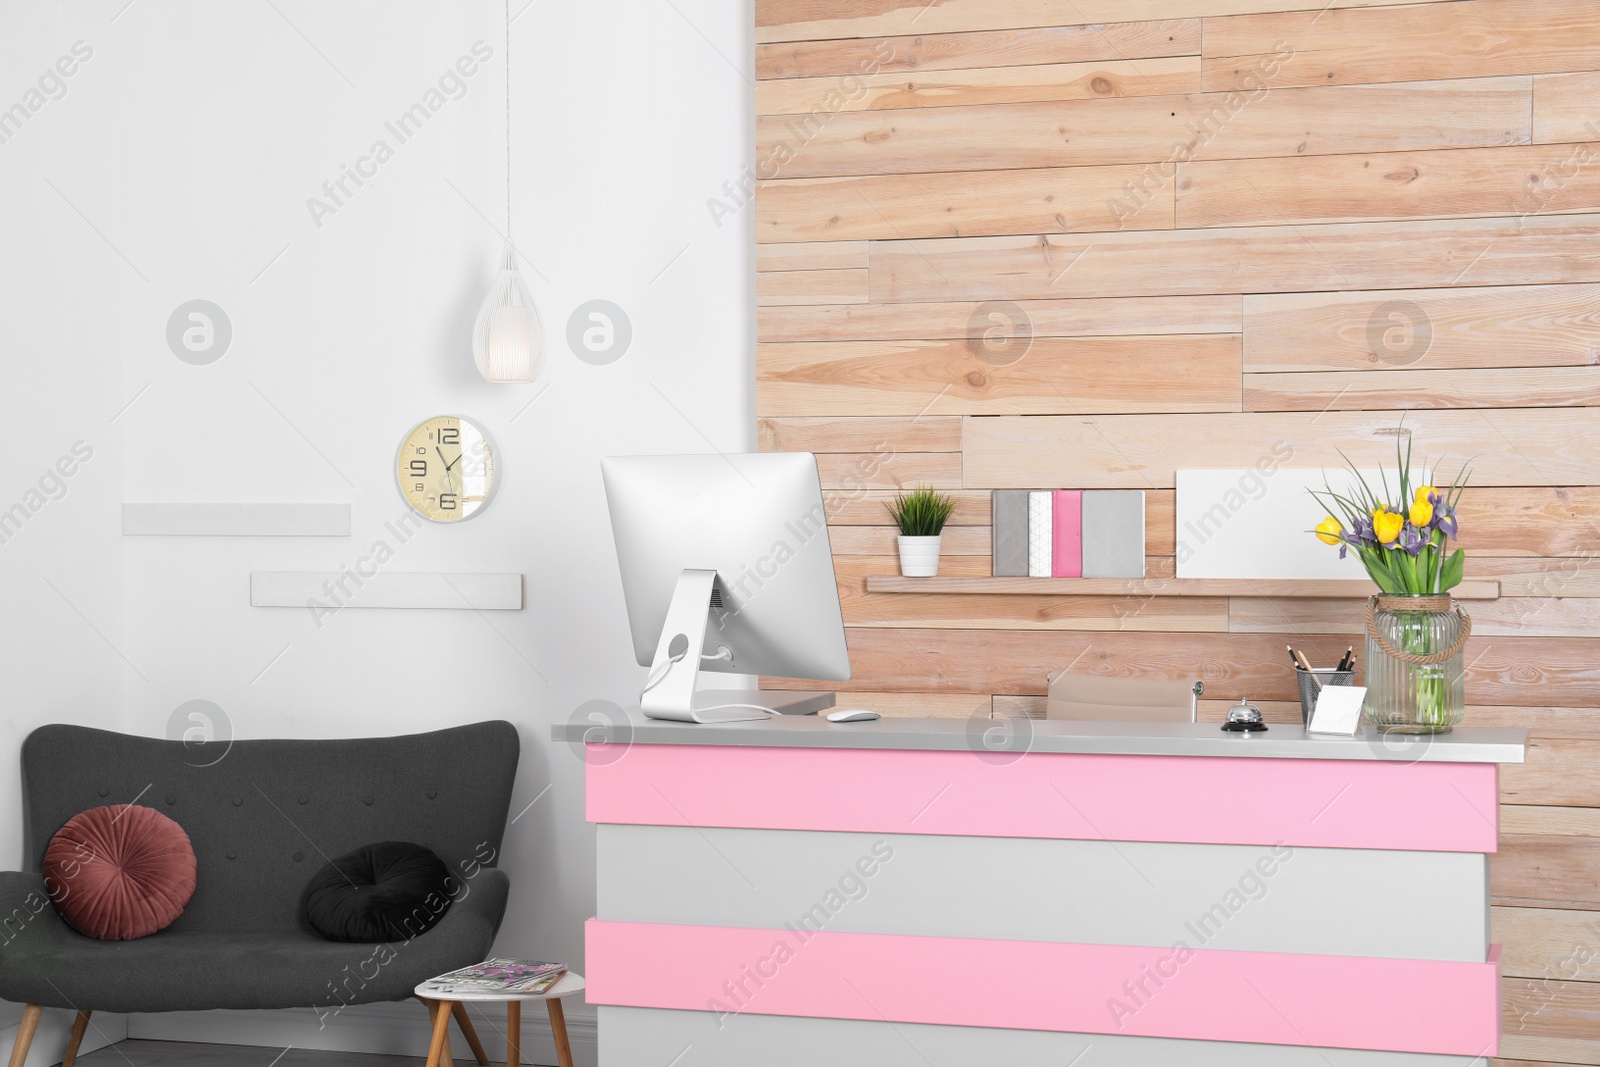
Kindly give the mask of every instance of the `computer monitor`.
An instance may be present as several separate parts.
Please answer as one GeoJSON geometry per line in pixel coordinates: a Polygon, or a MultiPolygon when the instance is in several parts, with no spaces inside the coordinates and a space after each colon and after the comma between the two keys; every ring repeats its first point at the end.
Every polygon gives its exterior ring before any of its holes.
{"type": "Polygon", "coordinates": [[[810,452],[609,457],[602,460],[602,471],[636,657],[651,668],[641,698],[641,709],[648,717],[700,722],[765,718],[768,712],[755,703],[696,709],[694,691],[699,670],[839,681],[850,678],[850,668],[816,459],[810,452]]]}

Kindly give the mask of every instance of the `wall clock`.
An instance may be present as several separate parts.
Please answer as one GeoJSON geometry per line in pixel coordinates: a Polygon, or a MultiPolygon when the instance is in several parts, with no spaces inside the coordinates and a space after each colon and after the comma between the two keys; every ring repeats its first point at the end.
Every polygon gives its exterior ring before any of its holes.
{"type": "Polygon", "coordinates": [[[397,459],[397,478],[402,494],[413,509],[429,520],[446,523],[462,521],[480,513],[492,500],[499,483],[497,448],[486,430],[469,420],[458,416],[437,416],[421,422],[404,437],[397,459]]]}

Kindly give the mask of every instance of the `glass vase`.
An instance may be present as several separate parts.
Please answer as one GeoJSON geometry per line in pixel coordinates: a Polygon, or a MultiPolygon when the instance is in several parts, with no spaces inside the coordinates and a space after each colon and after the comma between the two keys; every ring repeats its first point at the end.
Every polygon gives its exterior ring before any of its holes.
{"type": "Polygon", "coordinates": [[[1464,648],[1472,623],[1447,594],[1380,595],[1369,598],[1365,642],[1367,692],[1364,716],[1382,731],[1411,734],[1447,733],[1464,718],[1464,648]]]}

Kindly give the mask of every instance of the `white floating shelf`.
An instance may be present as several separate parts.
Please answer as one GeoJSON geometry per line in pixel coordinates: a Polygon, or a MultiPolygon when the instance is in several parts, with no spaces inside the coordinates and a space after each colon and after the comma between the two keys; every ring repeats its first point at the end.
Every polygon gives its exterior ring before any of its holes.
{"type": "Polygon", "coordinates": [[[252,572],[250,598],[251,606],[306,608],[309,603],[357,608],[504,610],[523,609],[522,574],[511,573],[400,573],[381,571],[370,577],[358,577],[349,571],[337,572],[252,572]]]}
{"type": "Polygon", "coordinates": [[[123,535],[128,536],[349,536],[351,532],[350,504],[345,503],[314,504],[302,503],[252,504],[176,503],[123,503],[123,535]]]}

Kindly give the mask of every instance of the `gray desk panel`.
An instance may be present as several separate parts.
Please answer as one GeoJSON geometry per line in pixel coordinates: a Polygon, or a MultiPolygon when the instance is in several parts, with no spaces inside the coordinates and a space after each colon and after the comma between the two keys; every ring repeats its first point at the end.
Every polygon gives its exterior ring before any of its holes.
{"type": "Polygon", "coordinates": [[[599,1067],[908,1067],[969,1067],[992,1064],[1007,1067],[1375,1067],[1490,1067],[1486,1058],[1129,1037],[742,1014],[721,1019],[710,1013],[603,1006],[599,1008],[599,1067]]]}
{"type": "Polygon", "coordinates": [[[600,920],[777,929],[810,915],[814,928],[854,932],[1160,946],[1222,949],[1484,962],[1489,946],[1487,856],[1471,853],[1301,848],[1247,846],[604,825],[598,827],[598,913],[600,920]],[[1398,888],[1427,906],[1409,910],[1385,905],[1398,888]]]}
{"type": "Polygon", "coordinates": [[[1224,733],[1217,725],[1181,723],[1074,722],[1020,719],[891,717],[869,722],[831,724],[822,716],[789,715],[758,721],[698,724],[647,719],[635,709],[626,712],[626,721],[600,726],[589,722],[557,723],[552,728],[552,740],[567,742],[604,739],[613,743],[966,751],[985,752],[985,738],[1011,731],[999,741],[1005,752],[1285,758],[1433,762],[1523,763],[1527,730],[1464,727],[1436,737],[1407,738],[1380,734],[1369,726],[1354,738],[1309,737],[1300,726],[1275,725],[1257,734],[1224,733]]]}

